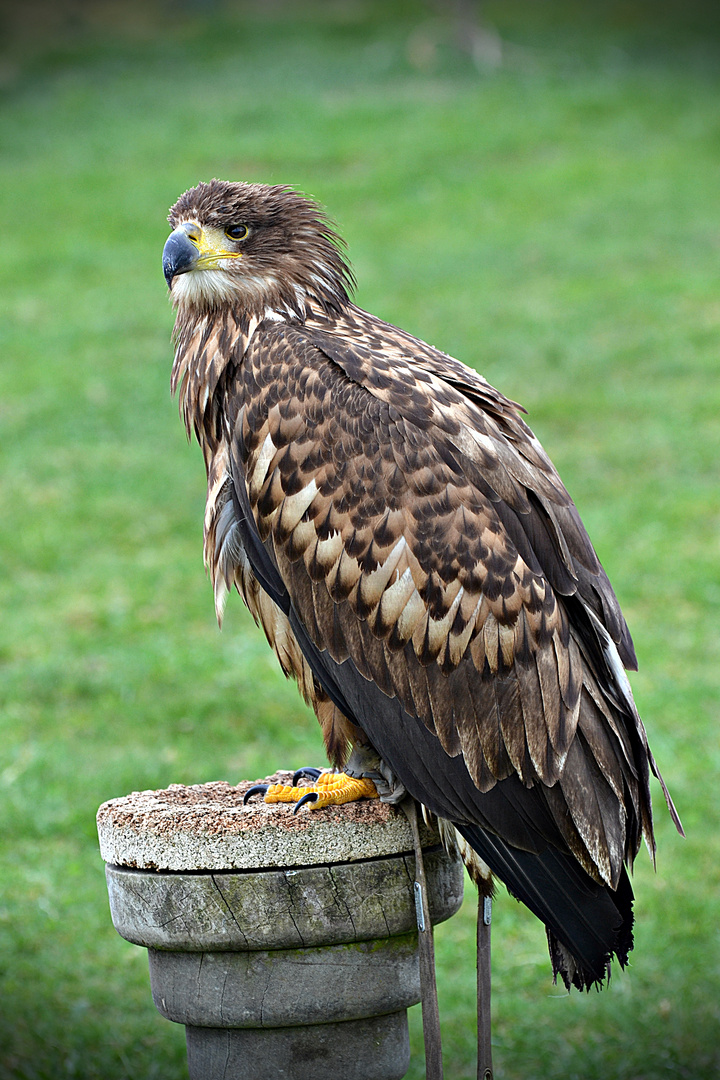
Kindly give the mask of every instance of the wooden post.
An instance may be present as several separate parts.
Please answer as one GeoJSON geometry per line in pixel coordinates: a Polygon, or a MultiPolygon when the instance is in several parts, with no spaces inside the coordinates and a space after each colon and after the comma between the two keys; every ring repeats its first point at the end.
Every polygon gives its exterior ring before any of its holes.
{"type": "MultiPolygon", "coordinates": [[[[153,999],[164,1017],[186,1026],[190,1080],[277,1080],[307,1080],[308,1063],[322,1061],[323,1073],[337,1070],[344,1080],[400,1080],[410,1065],[406,1009],[420,1000],[412,838],[403,813],[376,801],[292,815],[292,807],[241,802],[246,787],[218,783],[139,793],[104,804],[98,812],[98,830],[106,871],[113,924],[125,939],[148,948],[153,999]]],[[[438,836],[423,828],[422,838],[431,921],[440,922],[456,912],[462,900],[462,867],[442,850],[438,836]]]]}

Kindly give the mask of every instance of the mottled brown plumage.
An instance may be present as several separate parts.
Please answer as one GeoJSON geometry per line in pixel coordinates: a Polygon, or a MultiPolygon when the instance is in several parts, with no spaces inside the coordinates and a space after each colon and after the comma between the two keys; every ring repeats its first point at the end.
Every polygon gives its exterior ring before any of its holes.
{"type": "Polygon", "coordinates": [[[287,188],[212,182],[186,192],[173,207],[164,264],[177,314],[173,384],[187,426],[202,446],[208,473],[205,549],[220,618],[228,590],[236,586],[281,661],[319,717],[329,758],[342,766],[351,744],[370,744],[416,798],[455,829],[461,849],[472,863],[471,848],[547,924],[555,973],[581,987],[601,981],[612,953],[624,962],[632,942],[632,895],[626,874],[643,837],[654,854],[648,770],[658,775],[622,666],[635,667],[632,642],[613,591],[559,476],[514,404],[466,366],[350,303],[351,276],[337,237],[317,204],[287,188]]]}

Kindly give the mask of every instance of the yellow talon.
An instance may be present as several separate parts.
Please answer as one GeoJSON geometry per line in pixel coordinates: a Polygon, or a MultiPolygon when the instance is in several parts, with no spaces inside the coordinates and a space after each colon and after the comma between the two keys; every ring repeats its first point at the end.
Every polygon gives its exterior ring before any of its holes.
{"type": "Polygon", "coordinates": [[[367,779],[355,779],[343,773],[328,772],[320,774],[315,784],[300,787],[280,784],[270,784],[264,798],[265,803],[293,803],[298,802],[309,794],[314,793],[318,798],[307,804],[309,808],[316,809],[331,805],[339,805],[365,798],[378,798],[378,792],[373,782],[367,779]]]}

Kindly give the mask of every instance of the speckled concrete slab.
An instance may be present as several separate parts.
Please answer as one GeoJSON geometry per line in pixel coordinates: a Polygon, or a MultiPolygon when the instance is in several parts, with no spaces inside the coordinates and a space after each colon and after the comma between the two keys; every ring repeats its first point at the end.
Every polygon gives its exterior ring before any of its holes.
{"type": "MultiPolygon", "coordinates": [[[[257,781],[244,781],[235,786],[223,781],[191,786],[174,784],[164,790],[136,792],[104,803],[98,811],[97,822],[101,854],[106,863],[124,867],[176,871],[254,869],[279,866],[310,866],[375,858],[412,850],[411,832],[403,812],[376,799],[316,810],[303,809],[295,816],[292,804],[268,804],[256,799],[243,807],[243,795],[253,783],[291,782],[292,773],[283,771],[257,781]]],[[[440,842],[437,833],[422,827],[423,847],[440,842]]]]}

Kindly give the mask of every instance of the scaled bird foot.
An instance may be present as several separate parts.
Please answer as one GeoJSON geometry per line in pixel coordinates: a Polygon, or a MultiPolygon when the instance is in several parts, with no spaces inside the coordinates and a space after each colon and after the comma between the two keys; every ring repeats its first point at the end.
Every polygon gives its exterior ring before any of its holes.
{"type": "Polygon", "coordinates": [[[318,809],[331,805],[339,805],[365,798],[378,798],[378,791],[373,781],[363,778],[357,779],[342,773],[306,768],[294,773],[294,785],[273,784],[269,785],[259,784],[253,786],[245,794],[243,801],[245,805],[253,795],[262,794],[266,803],[296,803],[295,813],[306,804],[312,809],[318,809]],[[305,786],[297,786],[297,780],[308,776],[315,782],[305,786]]]}

